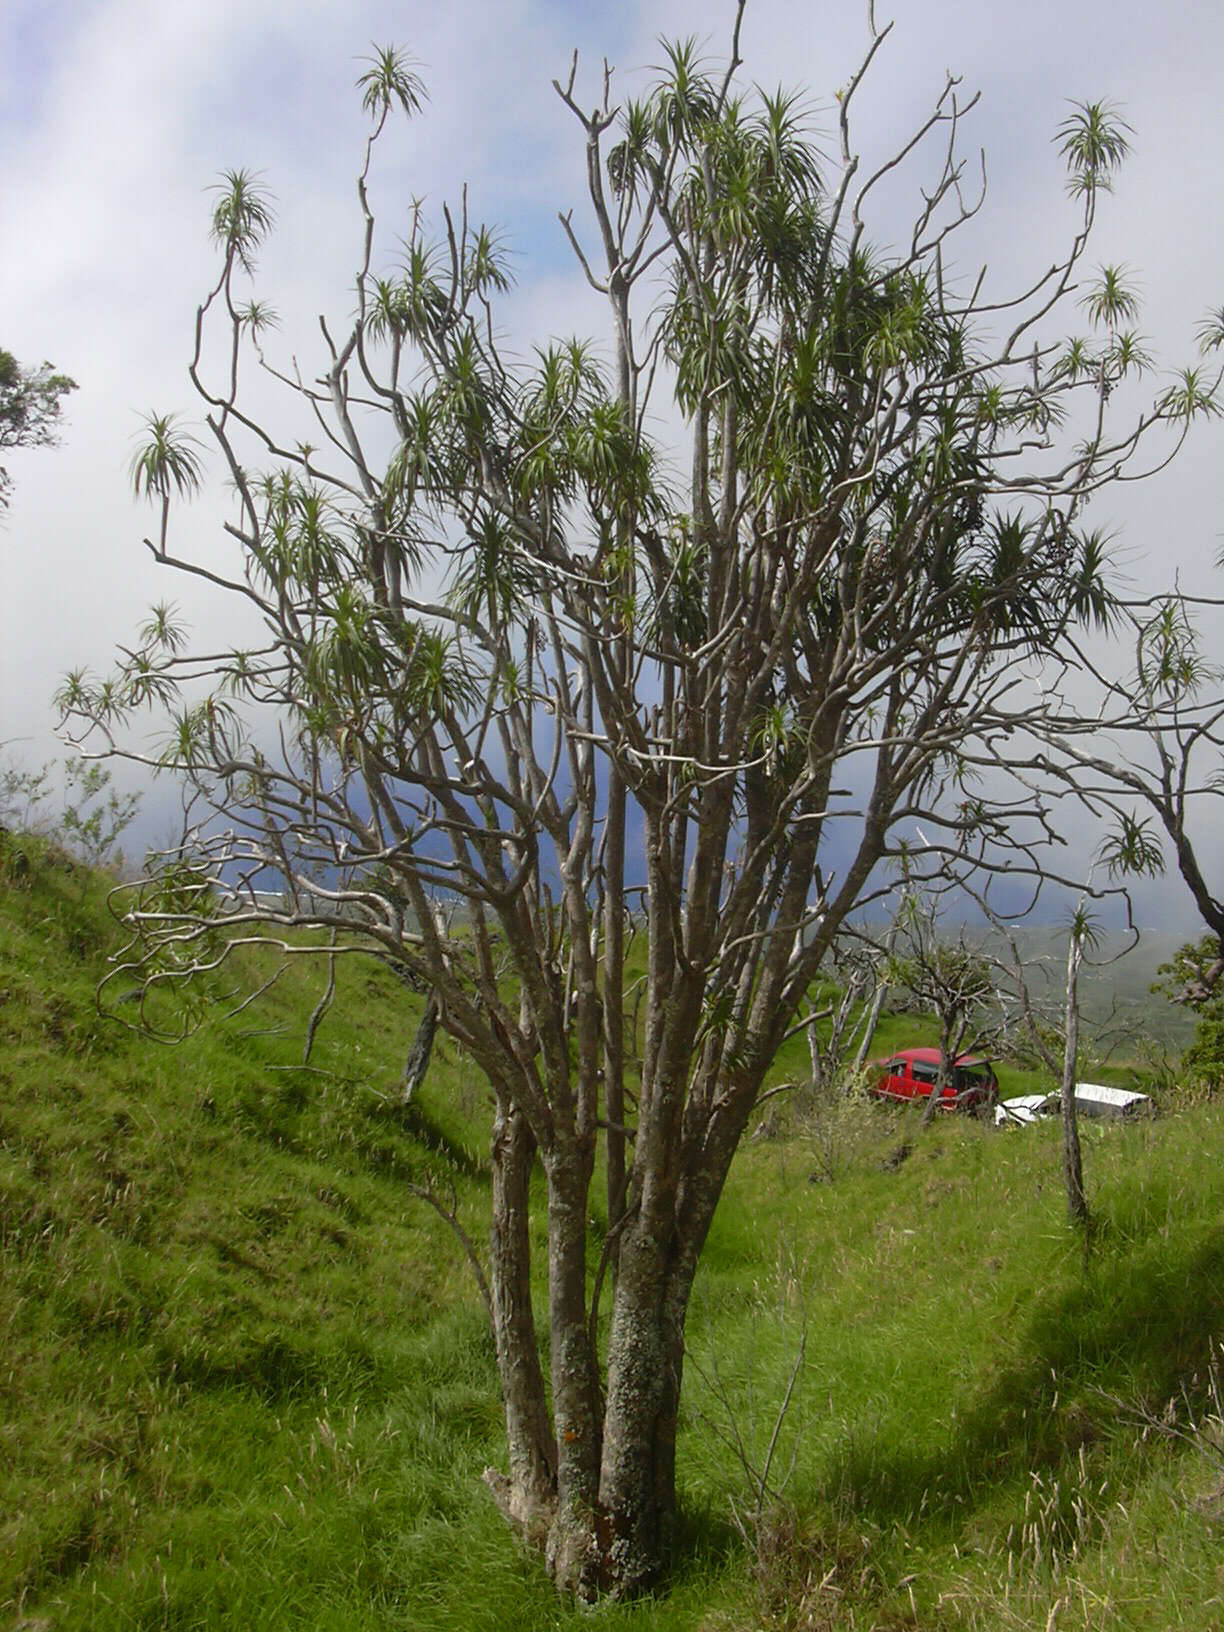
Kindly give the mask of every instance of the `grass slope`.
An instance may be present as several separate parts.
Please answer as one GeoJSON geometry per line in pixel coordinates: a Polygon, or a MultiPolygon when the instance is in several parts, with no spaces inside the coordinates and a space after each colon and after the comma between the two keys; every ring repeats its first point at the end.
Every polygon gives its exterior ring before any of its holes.
{"type": "Polygon", "coordinates": [[[711,1237],[693,1309],[680,1458],[682,1508],[675,1589],[665,1601],[582,1612],[557,1600],[486,1499],[478,1474],[502,1456],[495,1368],[484,1313],[452,1233],[413,1188],[439,1184],[477,1244],[484,1243],[483,1088],[472,1066],[442,1042],[416,1120],[406,1123],[394,1090],[420,1002],[379,969],[341,959],[337,998],[304,1071],[300,1042],[323,979],[318,963],[293,962],[262,1002],[167,1050],[98,1017],[92,996],[111,937],[101,881],[38,841],[7,839],[0,853],[0,1627],[67,1628],[618,1628],[1102,1628],[1216,1627],[1223,1618],[1224,1443],[1209,1389],[1214,1342],[1224,1336],[1223,1118],[1213,1105],[1188,1109],[1147,1126],[1088,1132],[1085,1164],[1100,1226],[1089,1254],[1065,1227],[1055,1128],[997,1133],[951,1120],[916,1139],[914,1122],[875,1107],[789,1105],[777,1133],[744,1149],[711,1237]],[[771,1499],[754,1500],[772,1437],[771,1499]]]}

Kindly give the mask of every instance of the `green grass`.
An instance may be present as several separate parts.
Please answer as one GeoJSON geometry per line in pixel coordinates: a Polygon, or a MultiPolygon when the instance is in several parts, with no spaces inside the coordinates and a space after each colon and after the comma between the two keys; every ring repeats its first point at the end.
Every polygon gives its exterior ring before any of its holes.
{"type": "MultiPolygon", "coordinates": [[[[733,1632],[790,1627],[920,1629],[1212,1627],[1221,1621],[1224,1457],[1208,1388],[1215,1344],[1224,1337],[1224,1111],[1209,1103],[1133,1127],[1085,1130],[1085,1165],[1098,1223],[1089,1252],[1066,1227],[1055,1126],[1002,1132],[950,1118],[918,1137],[915,1118],[881,1106],[787,1104],[776,1136],[746,1145],[711,1236],[693,1304],[682,1428],[675,1585],[666,1600],[582,1612],[553,1596],[539,1564],[510,1537],[479,1479],[503,1455],[495,1367],[483,1310],[450,1230],[409,1186],[451,1180],[464,1227],[484,1242],[486,1093],[472,1065],[443,1041],[414,1119],[405,1121],[394,1092],[420,1002],[383,971],[342,959],[337,999],[303,1072],[300,1042],[323,970],[295,961],[263,1002],[172,1049],[151,1045],[96,1014],[93,993],[111,935],[100,882],[39,841],[8,839],[0,867],[0,1628],[575,1628],[581,1625],[733,1632]],[[772,1496],[756,1513],[752,1478],[777,1427],[772,1496]]],[[[914,1021],[894,1016],[879,1048],[914,1040],[914,1021]]],[[[1029,1085],[1004,1071],[1005,1093],[1029,1085]]]]}

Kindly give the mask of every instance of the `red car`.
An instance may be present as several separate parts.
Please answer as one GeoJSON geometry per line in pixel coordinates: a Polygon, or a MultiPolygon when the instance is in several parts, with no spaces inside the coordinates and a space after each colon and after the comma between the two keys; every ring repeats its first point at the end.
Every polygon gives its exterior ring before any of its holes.
{"type": "MultiPolygon", "coordinates": [[[[900,1101],[908,1101],[929,1097],[937,1080],[941,1052],[935,1047],[916,1047],[902,1050],[886,1060],[877,1062],[874,1068],[879,1074],[869,1090],[875,1097],[900,1101]]],[[[954,1063],[950,1081],[943,1087],[941,1110],[957,1109],[975,1111],[995,1105],[998,1097],[998,1083],[990,1061],[970,1055],[960,1055],[954,1063]]]]}

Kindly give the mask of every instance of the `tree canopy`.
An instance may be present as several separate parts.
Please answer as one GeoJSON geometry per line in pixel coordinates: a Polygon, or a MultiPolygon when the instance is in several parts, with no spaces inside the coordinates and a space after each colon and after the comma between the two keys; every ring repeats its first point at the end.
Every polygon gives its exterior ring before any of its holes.
{"type": "Polygon", "coordinates": [[[359,175],[354,315],[322,326],[323,356],[311,375],[273,358],[273,312],[250,292],[273,203],[247,171],[225,176],[212,214],[221,267],[197,314],[191,378],[205,417],[200,433],[169,414],[150,415],[131,474],[158,511],[154,558],[253,607],[264,638],[229,654],[195,653],[172,605],[160,605],[110,678],[71,674],[60,693],[66,721],[95,751],[140,757],[184,781],[182,839],[130,893],[124,978],[144,981],[146,1021],[174,1033],[173,994],[234,944],[305,924],[335,929],[339,946],[388,959],[436,995],[440,1025],[466,1049],[491,1086],[491,1235],[482,1258],[507,1419],[508,1467],[487,1477],[506,1514],[544,1548],[556,1581],[586,1593],[649,1587],[665,1567],[686,1314],[698,1262],[731,1162],[781,1041],[805,1020],[807,993],[853,910],[890,888],[888,861],[905,854],[911,883],[948,866],[1039,878],[1045,806],[1023,783],[976,784],[969,749],[1005,763],[1007,733],[1033,701],[1023,682],[1078,629],[1110,618],[1102,538],[1080,525],[1087,497],[1135,466],[1151,431],[1182,432],[1201,404],[1165,389],[1137,418],[1115,426],[1112,386],[1143,368],[1123,279],[1107,267],[1090,284],[1087,340],[1057,330],[1127,138],[1105,104],[1074,107],[1059,136],[1074,213],[1066,256],[1010,299],[948,273],[948,240],[979,210],[958,145],[971,104],[951,78],[900,153],[864,175],[851,131],[853,97],[888,31],[873,32],[861,68],[837,100],[836,159],[825,160],[800,96],[741,87],[737,18],[729,63],[715,66],[679,42],[644,96],[580,101],[577,62],[556,89],[586,148],[589,199],[560,218],[581,269],[607,302],[609,344],[545,335],[525,361],[500,343],[499,303],[512,281],[506,244],[462,207],[431,225],[418,205],[387,265],[371,199],[374,147],[425,95],[409,58],[380,50],[359,81],[371,129],[359,175]],[[209,444],[230,486],[234,570],[175,551],[174,505],[200,490],[209,444]],[[933,147],[938,157],[898,250],[873,246],[866,221],[881,178],[933,147]],[[245,388],[254,365],[313,421],[313,446],[254,411],[245,388]],[[546,1292],[534,1291],[528,1182],[539,1164],[547,1226],[546,1292]],[[626,938],[644,934],[647,971],[639,1008],[624,979],[626,938]],[[131,726],[148,709],[166,720],[159,748],[141,751],[131,726]],[[220,326],[227,364],[217,375],[204,337],[220,326]]]}
{"type": "MultiPolygon", "coordinates": [[[[63,398],[77,386],[73,379],[54,371],[53,365],[45,362],[37,368],[22,367],[11,353],[0,347],[0,449],[49,446],[57,442],[63,398]]],[[[0,513],[9,506],[12,482],[6,469],[0,465],[0,513]]]]}

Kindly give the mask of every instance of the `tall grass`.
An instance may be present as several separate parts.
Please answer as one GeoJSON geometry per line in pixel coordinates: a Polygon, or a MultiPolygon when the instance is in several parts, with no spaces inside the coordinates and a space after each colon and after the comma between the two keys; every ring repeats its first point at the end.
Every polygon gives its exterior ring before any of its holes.
{"type": "Polygon", "coordinates": [[[951,1118],[917,1139],[912,1119],[873,1105],[845,1106],[833,1144],[799,1104],[741,1153],[708,1245],[693,1306],[682,1426],[675,1585],[666,1599],[583,1612],[557,1599],[486,1497],[479,1473],[503,1457],[495,1366],[484,1312],[451,1233],[413,1188],[445,1183],[473,1240],[485,1239],[485,1089],[453,1045],[443,1042],[411,1122],[395,1092],[420,1001],[381,969],[342,960],[337,1000],[304,1071],[300,1043],[323,971],[295,962],[258,1009],[215,1021],[180,1049],[156,1048],[96,1014],[93,993],[110,935],[101,880],[37,841],[20,841],[25,864],[0,866],[0,1627],[564,1628],[591,1625],[735,1632],[758,1628],[1212,1627],[1220,1621],[1220,1462],[1209,1401],[1213,1342],[1224,1336],[1222,1112],[1209,1104],[1141,1126],[1088,1131],[1085,1167],[1098,1224],[1089,1249],[1065,1227],[1056,1128],[998,1131],[951,1118]],[[1161,1432],[1172,1400],[1184,1433],[1161,1432]]]}

